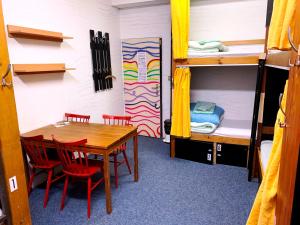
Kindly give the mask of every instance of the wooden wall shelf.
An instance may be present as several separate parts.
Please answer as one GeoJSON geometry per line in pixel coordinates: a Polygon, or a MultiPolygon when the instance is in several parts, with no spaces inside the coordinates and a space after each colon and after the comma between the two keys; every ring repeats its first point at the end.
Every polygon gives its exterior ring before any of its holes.
{"type": "Polygon", "coordinates": [[[75,70],[75,68],[66,68],[64,63],[59,63],[61,64],[13,64],[13,70],[15,75],[29,75],[34,74],[51,73],[55,73],[64,72],[67,70],[75,70]]]}
{"type": "Polygon", "coordinates": [[[73,37],[69,37],[65,36],[60,32],[56,32],[44,30],[37,29],[24,27],[11,25],[7,25],[8,35],[9,37],[14,38],[23,38],[30,39],[43,40],[50,41],[61,42],[65,39],[73,39],[73,37]]]}

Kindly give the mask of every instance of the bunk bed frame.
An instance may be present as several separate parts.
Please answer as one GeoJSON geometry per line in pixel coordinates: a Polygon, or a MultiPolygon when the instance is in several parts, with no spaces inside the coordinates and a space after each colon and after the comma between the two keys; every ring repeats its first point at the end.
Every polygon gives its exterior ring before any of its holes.
{"type": "MultiPolygon", "coordinates": [[[[253,163],[255,163],[254,164],[258,163],[258,167],[254,165],[257,171],[253,171],[254,173],[256,172],[259,174],[259,178],[262,178],[264,175],[264,170],[262,152],[261,145],[262,139],[262,135],[274,135],[274,127],[272,126],[264,126],[263,123],[264,106],[265,102],[264,102],[266,87],[267,72],[265,71],[264,70],[261,86],[261,94],[259,110],[259,117],[257,133],[257,138],[255,146],[255,151],[254,156],[258,156],[257,157],[253,163]]],[[[265,67],[278,68],[276,69],[286,70],[290,71],[290,60],[292,52],[290,50],[288,51],[278,51],[274,53],[272,51],[267,54],[266,57],[265,67]]]]}
{"type": "MultiPolygon", "coordinates": [[[[251,137],[247,138],[243,136],[235,135],[220,135],[212,133],[213,134],[204,134],[193,132],[191,132],[190,140],[198,141],[211,142],[213,143],[213,163],[216,163],[216,149],[217,143],[224,144],[232,144],[239,145],[248,146],[248,170],[252,171],[253,157],[254,153],[257,124],[258,112],[260,100],[261,86],[262,79],[263,75],[263,70],[265,63],[265,54],[238,55],[216,55],[204,57],[195,58],[179,59],[178,60],[174,59],[172,61],[172,77],[176,67],[197,67],[206,66],[204,67],[213,66],[258,66],[257,74],[256,91],[254,103],[254,110],[251,131],[251,137]]],[[[248,40],[232,41],[222,42],[226,45],[242,45],[265,44],[265,39],[257,39],[255,40],[248,40]]],[[[171,136],[170,153],[171,158],[175,158],[175,141],[177,137],[171,136]]],[[[171,97],[171,102],[172,100],[173,92],[172,88],[171,97]]],[[[249,177],[252,177],[252,173],[253,172],[249,173],[249,177]]],[[[172,114],[172,107],[171,112],[172,114]]]]}

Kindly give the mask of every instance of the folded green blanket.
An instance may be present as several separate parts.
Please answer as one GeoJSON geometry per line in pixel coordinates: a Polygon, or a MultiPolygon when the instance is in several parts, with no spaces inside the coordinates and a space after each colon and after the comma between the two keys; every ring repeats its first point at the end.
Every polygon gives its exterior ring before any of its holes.
{"type": "Polygon", "coordinates": [[[208,134],[206,133],[211,133],[215,131],[217,127],[218,126],[212,123],[207,122],[199,123],[195,122],[191,122],[191,131],[194,132],[204,133],[208,134]]]}
{"type": "Polygon", "coordinates": [[[197,42],[202,45],[207,43],[216,42],[222,42],[219,40],[202,40],[197,42]]]}
{"type": "Polygon", "coordinates": [[[211,102],[198,101],[195,106],[193,110],[193,113],[197,113],[201,114],[199,113],[206,114],[212,114],[214,112],[216,104],[211,102]]]}
{"type": "Polygon", "coordinates": [[[189,51],[192,51],[190,52],[195,51],[197,53],[212,53],[219,52],[221,51],[217,48],[207,49],[201,49],[201,50],[193,48],[189,48],[189,51]]]}
{"type": "Polygon", "coordinates": [[[209,42],[202,44],[198,43],[200,42],[194,41],[189,41],[189,47],[195,49],[199,50],[203,50],[217,48],[219,49],[222,45],[222,43],[220,42],[209,42]]]}
{"type": "Polygon", "coordinates": [[[218,51],[222,52],[224,51],[228,51],[228,48],[225,46],[224,46],[222,42],[213,40],[211,41],[189,41],[188,45],[189,47],[189,49],[196,50],[200,52],[202,52],[202,50],[215,49],[213,50],[218,49],[218,51]]]}

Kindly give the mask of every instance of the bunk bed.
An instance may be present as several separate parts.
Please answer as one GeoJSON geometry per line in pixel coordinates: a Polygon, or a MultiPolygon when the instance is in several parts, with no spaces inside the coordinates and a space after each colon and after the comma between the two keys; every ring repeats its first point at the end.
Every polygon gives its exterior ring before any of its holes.
{"type": "MultiPolygon", "coordinates": [[[[258,39],[254,40],[230,41],[222,43],[230,47],[228,52],[219,52],[215,53],[192,55],[190,53],[187,59],[174,59],[172,67],[174,72],[175,68],[179,67],[226,66],[258,66],[257,75],[255,99],[253,119],[252,121],[232,121],[224,119],[218,128],[212,134],[205,134],[192,131],[190,139],[194,141],[209,142],[213,143],[213,163],[216,163],[217,144],[229,144],[247,146],[248,150],[248,164],[249,170],[252,170],[252,165],[255,142],[257,121],[260,96],[260,90],[263,72],[265,61],[264,46],[265,40],[263,39],[258,39]]],[[[175,157],[175,141],[178,137],[171,136],[171,158],[175,157]]]]}

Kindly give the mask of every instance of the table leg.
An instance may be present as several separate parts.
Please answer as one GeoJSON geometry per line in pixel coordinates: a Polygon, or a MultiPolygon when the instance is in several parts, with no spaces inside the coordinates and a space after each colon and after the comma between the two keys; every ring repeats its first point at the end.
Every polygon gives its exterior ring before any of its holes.
{"type": "Polygon", "coordinates": [[[110,184],[110,177],[109,160],[109,154],[105,153],[103,156],[103,161],[104,165],[103,166],[104,172],[105,186],[106,204],[106,210],[109,215],[112,211],[111,195],[110,184]]]}
{"type": "Polygon", "coordinates": [[[138,134],[136,133],[137,134],[133,137],[134,145],[134,181],[137,182],[139,178],[138,173],[138,134]]]}

